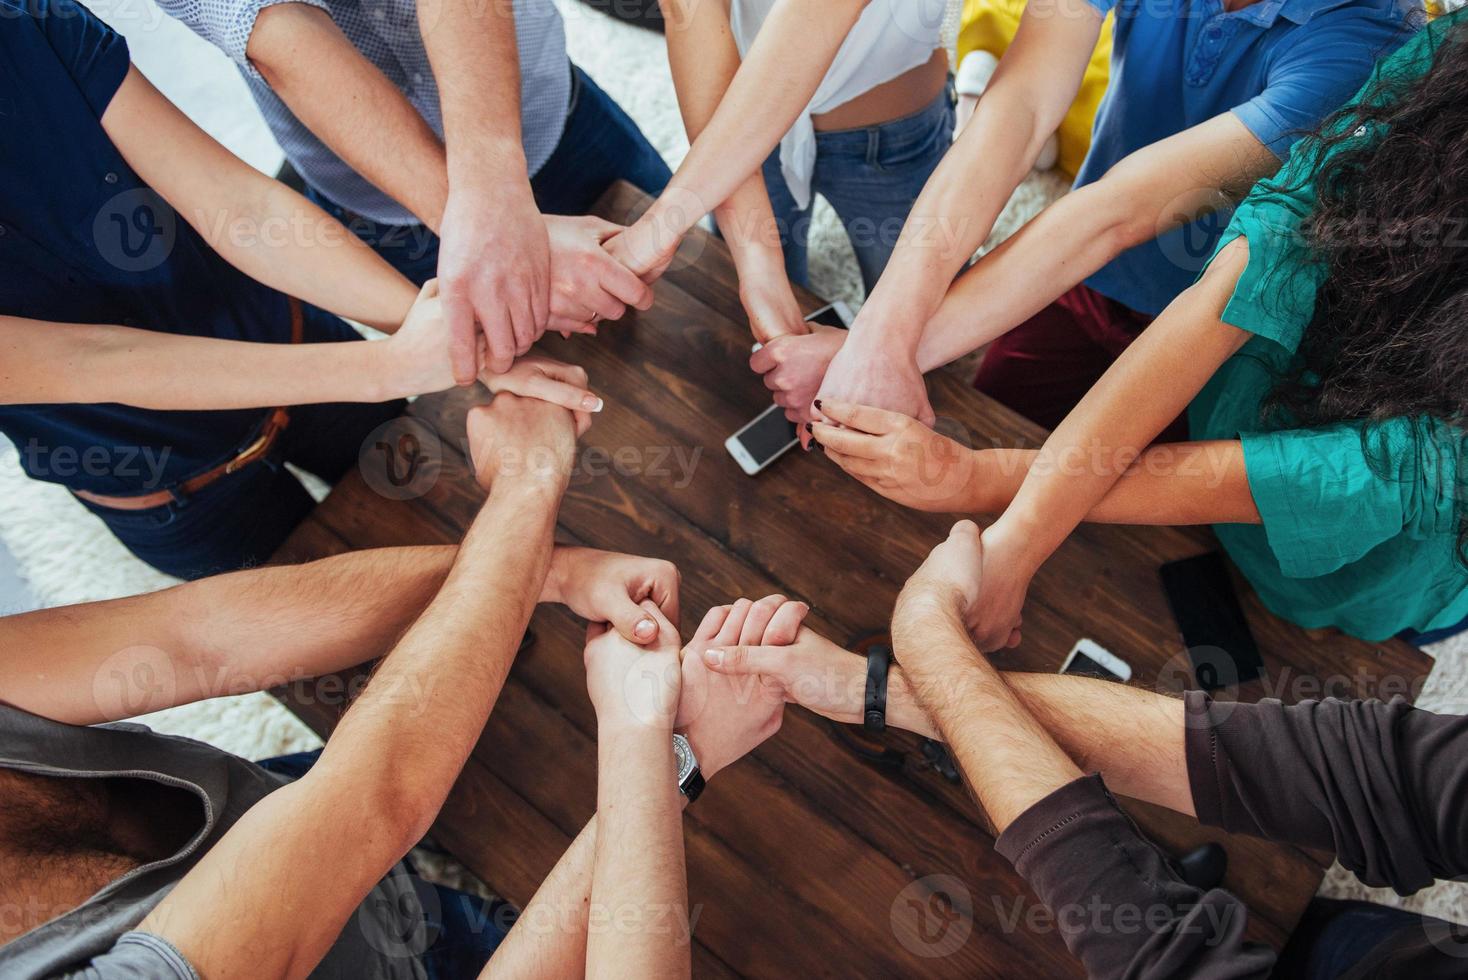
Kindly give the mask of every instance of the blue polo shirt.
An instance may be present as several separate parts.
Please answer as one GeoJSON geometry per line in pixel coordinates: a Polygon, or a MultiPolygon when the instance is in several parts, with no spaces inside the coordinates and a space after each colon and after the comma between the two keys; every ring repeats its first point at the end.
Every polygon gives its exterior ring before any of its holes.
{"type": "MultiPolygon", "coordinates": [[[[1421,0],[1264,0],[1228,13],[1220,0],[1089,0],[1100,12],[1116,11],[1109,86],[1094,123],[1091,149],[1077,177],[1076,187],[1094,182],[1127,155],[1229,111],[1283,162],[1295,140],[1344,103],[1365,83],[1376,61],[1397,50],[1424,22],[1421,0]]],[[[1138,312],[1155,316],[1192,283],[1214,252],[1232,212],[1217,213],[1124,252],[1086,281],[1088,286],[1138,312]]]]}
{"type": "MultiPolygon", "coordinates": [[[[126,42],[84,7],[70,0],[0,0],[0,314],[53,322],[119,324],[176,334],[261,342],[290,341],[288,300],[233,268],[132,171],[104,131],[99,120],[129,70],[126,42]]],[[[128,495],[164,488],[231,457],[250,440],[264,419],[262,410],[200,412],[154,411],[112,404],[0,406],[0,430],[16,444],[22,465],[32,477],[98,493],[128,495]]]]}

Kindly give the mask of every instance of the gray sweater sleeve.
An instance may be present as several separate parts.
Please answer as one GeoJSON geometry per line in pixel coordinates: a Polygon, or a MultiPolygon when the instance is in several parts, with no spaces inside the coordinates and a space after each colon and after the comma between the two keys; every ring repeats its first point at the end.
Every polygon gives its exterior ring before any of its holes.
{"type": "Polygon", "coordinates": [[[1468,758],[1468,718],[1436,714],[1415,708],[1403,699],[1354,701],[1329,699],[1286,706],[1272,699],[1254,705],[1214,702],[1196,691],[1187,695],[1187,757],[1193,798],[1199,820],[1233,831],[1335,852],[1340,862],[1373,887],[1389,886],[1407,895],[1440,878],[1456,877],[1468,871],[1468,758]]]}
{"type": "Polygon", "coordinates": [[[172,944],[160,937],[144,932],[130,932],[121,936],[110,950],[92,960],[86,965],[56,976],[55,980],[201,980],[192,966],[172,944]]]}

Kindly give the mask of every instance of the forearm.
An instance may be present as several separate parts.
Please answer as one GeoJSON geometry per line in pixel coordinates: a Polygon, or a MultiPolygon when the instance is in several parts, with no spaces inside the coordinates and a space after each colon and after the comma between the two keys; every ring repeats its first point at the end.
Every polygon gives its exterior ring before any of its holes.
{"type": "Polygon", "coordinates": [[[310,776],[320,792],[370,800],[378,794],[390,820],[406,821],[409,843],[427,830],[478,738],[503,683],[547,575],[555,517],[565,478],[558,485],[532,477],[499,480],[464,541],[455,563],[438,595],[378,668],[370,684],[341,721],[310,776]]]}
{"type": "MultiPolygon", "coordinates": [[[[1086,522],[1137,525],[1179,526],[1225,523],[1258,524],[1261,519],[1248,482],[1241,442],[1235,440],[1153,445],[1136,458],[1084,518],[1086,522]]],[[[1042,456],[1035,450],[1008,449],[973,450],[976,464],[960,509],[969,513],[1002,513],[1014,499],[1042,456]]],[[[1104,460],[1077,461],[1076,467],[1111,465],[1104,460]]]]}
{"type": "Polygon", "coordinates": [[[1064,196],[965,272],[947,293],[940,307],[925,327],[918,352],[918,364],[927,371],[977,349],[1020,324],[1125,251],[1236,202],[1260,178],[1274,174],[1279,162],[1232,113],[1225,113],[1129,154],[1097,181],[1064,196]]]}
{"type": "Polygon", "coordinates": [[[1082,775],[1080,769],[1051,737],[969,640],[966,629],[953,604],[903,597],[893,617],[893,646],[921,703],[935,723],[964,772],[975,795],[999,831],[1040,800],[1082,775]]]}
{"type": "Polygon", "coordinates": [[[247,205],[222,211],[208,219],[212,224],[195,223],[214,249],[244,274],[281,292],[334,313],[389,333],[396,331],[406,317],[419,290],[360,239],[310,201],[280,183],[260,175],[260,195],[247,205]]]}
{"type": "Polygon", "coordinates": [[[923,329],[917,351],[919,368],[926,372],[949,363],[976,350],[1020,325],[1135,243],[1124,200],[1107,190],[1104,181],[1068,193],[968,269],[954,282],[923,329]]]}
{"type": "Polygon", "coordinates": [[[693,146],[667,189],[644,218],[681,235],[707,212],[724,203],[747,180],[759,174],[761,165],[808,104],[865,5],[861,0],[788,0],[772,8],[742,65],[729,27],[727,4],[677,0],[667,5],[674,27],[669,30],[669,55],[693,146]],[[768,84],[773,77],[782,80],[778,87],[768,84]]]}
{"type": "Polygon", "coordinates": [[[422,0],[417,5],[421,32],[439,86],[444,125],[449,186],[478,186],[505,183],[528,186],[528,171],[522,144],[519,57],[513,5],[507,2],[484,5],[463,0],[422,0]]]}
{"type": "Polygon", "coordinates": [[[212,410],[273,407],[277,405],[377,401],[411,393],[385,391],[385,344],[362,342],[271,344],[188,336],[112,325],[51,323],[0,316],[0,365],[0,404],[89,404],[112,402],[159,410],[212,410]]]}
{"type": "Polygon", "coordinates": [[[1083,0],[1061,0],[1044,12],[1026,11],[1017,34],[972,117],[915,202],[887,270],[869,300],[861,321],[879,325],[885,339],[914,354],[929,320],[937,312],[956,275],[990,233],[1013,192],[1029,171],[1073,99],[1100,31],[1101,16],[1083,0]]]}
{"type": "Polygon", "coordinates": [[[416,215],[426,225],[437,233],[448,195],[446,152],[440,139],[406,97],[339,29],[326,11],[298,3],[280,3],[261,10],[246,49],[251,62],[297,118],[347,164],[416,215]]]}
{"type": "Polygon", "coordinates": [[[26,710],[72,724],[95,724],[223,695],[254,691],[336,671],[379,657],[425,607],[444,580],[457,549],[443,546],[359,551],[301,565],[264,568],[223,575],[140,596],[33,612],[0,619],[0,685],[9,701],[26,710]],[[26,653],[43,647],[48,652],[41,662],[26,653]]]}
{"type": "Polygon", "coordinates": [[[1120,357],[1046,440],[1015,496],[998,521],[985,532],[985,541],[1021,544],[1013,550],[1023,573],[1032,574],[1073,530],[1102,501],[1166,425],[1185,409],[1219,367],[1243,345],[1249,334],[1220,320],[1243,267],[1244,254],[1231,245],[1210,267],[1200,282],[1179,297],[1120,357]]]}
{"type": "Polygon", "coordinates": [[[688,977],[691,959],[688,937],[669,932],[668,923],[686,919],[687,897],[679,795],[673,776],[676,770],[669,731],[635,723],[624,728],[598,731],[598,826],[590,913],[604,923],[618,923],[619,929],[593,929],[587,940],[586,976],[688,977]]]}

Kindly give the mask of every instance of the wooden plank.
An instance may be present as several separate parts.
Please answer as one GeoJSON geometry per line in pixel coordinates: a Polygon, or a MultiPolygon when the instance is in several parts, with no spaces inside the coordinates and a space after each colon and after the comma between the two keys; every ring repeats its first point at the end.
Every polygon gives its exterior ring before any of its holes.
{"type": "MultiPolygon", "coordinates": [[[[685,633],[708,605],[778,591],[813,602],[812,625],[838,641],[882,627],[901,583],[946,531],[953,517],[910,512],[863,490],[818,454],[794,454],[751,481],[722,452],[722,439],[768,404],[768,394],[745,366],[750,340],[724,244],[696,231],[658,287],[655,308],[603,328],[600,338],[541,342],[546,353],[583,364],[608,403],[585,440],[560,517],[559,540],[673,559],[682,569],[685,633]]],[[[857,753],[849,732],[798,709],[789,710],[781,733],[719,779],[685,820],[698,975],[1008,976],[1019,962],[1048,977],[1081,975],[1058,936],[1005,927],[1005,912],[1036,902],[993,849],[984,816],[965,793],[921,760],[916,737],[890,732],[883,763],[857,753]],[[936,874],[952,875],[971,888],[973,935],[953,955],[931,960],[898,911],[908,886],[936,874]]],[[[580,626],[564,611],[542,609],[533,621],[539,640],[517,663],[489,725],[434,834],[506,897],[523,904],[594,806],[596,722],[584,689],[580,626]],[[507,858],[506,842],[523,838],[527,848],[507,858]]],[[[1026,611],[1025,645],[997,659],[1004,668],[1053,671],[1076,637],[1091,636],[1132,662],[1139,685],[1177,691],[1188,675],[1156,573],[1159,564],[1217,547],[1204,529],[1089,527],[1080,528],[1035,579],[1026,611]]],[[[463,413],[483,392],[457,391],[418,400],[410,411],[435,476],[413,500],[390,499],[373,492],[359,472],[346,478],[281,551],[281,559],[301,560],[354,547],[456,542],[483,501],[463,457],[463,413]]],[[[1404,643],[1367,644],[1336,634],[1309,634],[1268,614],[1247,586],[1240,590],[1269,669],[1266,679],[1233,692],[1238,698],[1319,696],[1303,679],[1335,673],[1337,694],[1393,693],[1388,685],[1421,684],[1431,660],[1404,643]]],[[[1250,905],[1250,936],[1278,947],[1320,881],[1322,856],[1206,830],[1176,814],[1129,801],[1126,806],[1155,841],[1175,853],[1212,838],[1225,842],[1232,858],[1227,885],[1250,905]]],[[[935,410],[967,430],[974,445],[1037,445],[1044,432],[941,372],[929,379],[935,410]]],[[[602,214],[621,221],[647,203],[637,192],[616,189],[603,201],[602,214]]],[[[323,733],[335,720],[317,699],[294,690],[294,707],[323,733]]],[[[821,301],[802,292],[808,311],[821,301]]]]}

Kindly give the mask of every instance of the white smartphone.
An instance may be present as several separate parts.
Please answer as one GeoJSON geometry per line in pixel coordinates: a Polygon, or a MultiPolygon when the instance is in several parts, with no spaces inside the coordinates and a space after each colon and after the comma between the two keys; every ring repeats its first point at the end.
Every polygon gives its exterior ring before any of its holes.
{"type": "MultiPolygon", "coordinates": [[[[795,424],[787,421],[780,406],[771,406],[725,441],[725,448],[748,476],[756,475],[798,443],[798,430],[795,424]]],[[[819,323],[844,329],[850,326],[852,315],[845,303],[839,301],[827,305],[805,317],[807,322],[819,323]]],[[[758,350],[761,345],[756,344],[753,350],[758,350]]]]}
{"type": "Polygon", "coordinates": [[[1130,680],[1132,673],[1130,665],[1092,640],[1083,638],[1076,643],[1060,669],[1060,673],[1095,677],[1103,679],[1125,682],[1130,680]]]}

